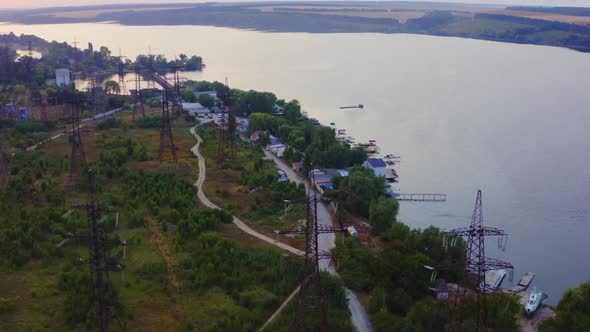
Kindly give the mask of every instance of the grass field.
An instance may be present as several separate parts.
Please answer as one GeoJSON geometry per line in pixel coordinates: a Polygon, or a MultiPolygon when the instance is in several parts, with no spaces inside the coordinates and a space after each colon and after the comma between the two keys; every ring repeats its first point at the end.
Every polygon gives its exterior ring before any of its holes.
{"type": "MultiPolygon", "coordinates": [[[[251,319],[258,322],[264,321],[275,308],[270,306],[250,311],[234,296],[230,296],[221,289],[193,289],[181,265],[182,260],[194,252],[182,250],[178,243],[175,224],[170,221],[165,229],[146,214],[146,227],[132,228],[128,223],[130,211],[120,206],[119,227],[114,233],[128,242],[127,255],[121,262],[125,267],[125,273],[110,273],[113,286],[117,291],[124,311],[117,313],[120,319],[112,321],[111,330],[156,331],[172,331],[187,330],[212,331],[216,320],[229,315],[251,319]],[[144,271],[146,266],[164,266],[163,273],[146,275],[144,271]]],[[[0,303],[7,302],[6,306],[0,306],[0,331],[33,331],[42,330],[61,331],[71,329],[64,322],[64,292],[59,285],[63,272],[70,270],[77,258],[87,256],[87,249],[74,244],[64,247],[64,257],[33,260],[16,269],[0,263],[0,303]]],[[[173,121],[172,126],[179,161],[177,165],[170,160],[161,163],[156,160],[159,144],[159,129],[142,129],[134,126],[128,112],[116,116],[123,121],[121,127],[104,130],[94,129],[83,137],[88,161],[91,166],[97,163],[99,151],[105,143],[130,139],[145,146],[148,154],[153,159],[141,162],[131,160],[126,165],[129,170],[143,170],[147,172],[174,173],[193,184],[197,176],[197,162],[190,149],[197,141],[187,130],[195,124],[180,118],[173,121]]],[[[209,175],[207,185],[222,184],[222,188],[233,189],[228,202],[222,205],[233,209],[235,213],[247,214],[250,201],[245,194],[239,193],[235,174],[213,171],[212,159],[208,157],[209,175]]],[[[243,248],[268,250],[271,246],[245,234],[232,224],[220,226],[219,234],[238,243],[243,248]]],[[[69,164],[70,145],[67,138],[63,137],[41,146],[42,154],[50,159],[62,159],[69,164]]],[[[114,178],[108,182],[108,191],[115,201],[124,202],[126,190],[121,180],[114,178]]],[[[85,202],[86,191],[73,190],[67,192],[67,205],[85,202]]],[[[271,298],[278,297],[277,301],[288,294],[274,293],[262,288],[259,293],[271,298]]],[[[56,177],[58,183],[65,183],[67,172],[56,177]]],[[[209,194],[215,201],[221,201],[213,189],[209,194]]],[[[210,152],[216,150],[215,144],[206,144],[210,152]]],[[[84,220],[84,213],[75,213],[76,219],[84,220]]]]}

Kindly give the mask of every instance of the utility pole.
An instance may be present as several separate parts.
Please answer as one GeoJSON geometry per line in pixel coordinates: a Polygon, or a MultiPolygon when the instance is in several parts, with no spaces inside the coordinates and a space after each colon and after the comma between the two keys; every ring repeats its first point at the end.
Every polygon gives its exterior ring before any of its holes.
{"type": "MultiPolygon", "coordinates": [[[[329,225],[319,224],[318,219],[317,208],[319,201],[316,190],[310,185],[308,194],[305,200],[307,207],[307,220],[305,226],[279,232],[279,234],[305,234],[306,240],[305,245],[304,268],[303,278],[300,284],[298,301],[295,319],[292,325],[292,331],[302,331],[306,329],[304,323],[310,315],[320,313],[322,324],[321,331],[329,331],[325,299],[320,277],[320,272],[319,261],[322,259],[331,259],[330,253],[321,251],[318,244],[318,234],[341,233],[345,233],[347,229],[339,228],[335,228],[329,225]]],[[[313,172],[312,174],[312,184],[313,182],[313,172]]]]}
{"type": "Polygon", "coordinates": [[[165,150],[170,150],[170,151],[176,164],[177,160],[176,148],[174,144],[171,127],[170,115],[169,108],[169,90],[164,87],[162,102],[162,119],[160,137],[159,160],[161,162],[163,161],[165,150]]]}
{"type": "Polygon", "coordinates": [[[507,262],[485,257],[485,237],[498,236],[505,237],[506,233],[502,230],[490,227],[485,227],[483,223],[482,202],[482,195],[481,190],[478,190],[471,222],[470,226],[451,230],[449,234],[456,237],[466,237],[467,241],[465,269],[462,271],[461,282],[455,295],[452,308],[453,320],[461,322],[463,320],[459,306],[460,302],[466,298],[467,292],[467,288],[471,289],[475,292],[477,309],[477,323],[478,331],[484,331],[486,327],[486,306],[485,295],[493,291],[486,283],[485,278],[486,272],[495,270],[506,269],[514,269],[513,265],[507,262]]]}

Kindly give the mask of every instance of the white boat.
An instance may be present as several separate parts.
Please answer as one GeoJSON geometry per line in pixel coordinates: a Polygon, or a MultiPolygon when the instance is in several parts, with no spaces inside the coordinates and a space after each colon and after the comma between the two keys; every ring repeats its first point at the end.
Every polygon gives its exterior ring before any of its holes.
{"type": "Polygon", "coordinates": [[[383,160],[389,165],[394,165],[400,162],[402,157],[391,154],[389,154],[385,156],[384,155],[383,160]]]}
{"type": "Polygon", "coordinates": [[[540,305],[542,300],[542,296],[543,296],[541,292],[533,291],[530,295],[524,307],[525,312],[528,316],[532,314],[538,309],[540,305]]]}

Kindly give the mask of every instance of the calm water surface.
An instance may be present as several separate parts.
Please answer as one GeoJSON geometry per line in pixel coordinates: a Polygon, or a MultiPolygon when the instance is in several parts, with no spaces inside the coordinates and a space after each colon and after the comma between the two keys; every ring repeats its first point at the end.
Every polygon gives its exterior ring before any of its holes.
{"type": "Polygon", "coordinates": [[[590,143],[588,131],[590,124],[590,55],[559,48],[509,44],[463,39],[410,35],[263,33],[222,28],[187,26],[165,27],[128,27],[112,24],[35,25],[0,25],[0,32],[31,33],[50,40],[87,43],[107,46],[116,54],[119,50],[131,57],[151,50],[171,58],[181,53],[202,55],[208,67],[202,73],[184,73],[189,79],[222,80],[227,76],[231,87],[271,91],[286,99],[297,98],[310,114],[325,123],[334,122],[359,140],[376,139],[383,152],[402,155],[402,162],[398,169],[401,179],[399,186],[402,192],[435,192],[448,194],[448,201],[442,204],[402,203],[400,219],[416,228],[432,224],[446,229],[468,225],[477,189],[483,189],[485,223],[489,226],[503,228],[510,235],[506,252],[495,251],[495,242],[488,241],[488,255],[511,262],[516,266],[515,280],[528,270],[537,273],[535,285],[550,295],[549,302],[556,303],[565,289],[590,279],[590,264],[588,260],[590,225],[590,143]],[[341,111],[338,106],[365,104],[364,111],[341,111]]]}

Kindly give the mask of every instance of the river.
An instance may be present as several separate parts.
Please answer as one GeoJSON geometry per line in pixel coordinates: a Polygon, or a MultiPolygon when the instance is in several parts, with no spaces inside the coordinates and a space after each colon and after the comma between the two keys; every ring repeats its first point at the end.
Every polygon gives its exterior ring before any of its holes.
{"type": "Polygon", "coordinates": [[[0,33],[9,32],[35,34],[48,40],[90,42],[96,47],[102,45],[131,57],[151,50],[171,58],[181,53],[202,55],[207,66],[203,72],[182,74],[190,79],[223,81],[227,76],[231,87],[271,91],[286,99],[297,98],[310,115],[325,123],[334,122],[359,140],[375,139],[383,152],[402,155],[399,187],[403,193],[422,192],[447,193],[446,203],[401,203],[400,220],[414,227],[426,227],[431,224],[446,229],[468,225],[477,189],[483,189],[484,217],[486,225],[503,229],[510,235],[506,251],[498,251],[490,240],[487,246],[489,256],[509,261],[515,265],[515,280],[528,270],[538,274],[533,284],[550,295],[548,302],[556,303],[566,288],[573,287],[590,278],[590,269],[586,253],[590,248],[587,236],[590,232],[590,137],[588,133],[590,96],[590,55],[560,48],[417,35],[268,33],[211,27],[185,26],[122,26],[115,24],[29,25],[0,24],[0,33]],[[339,110],[339,106],[365,104],[365,110],[339,110]]]}

